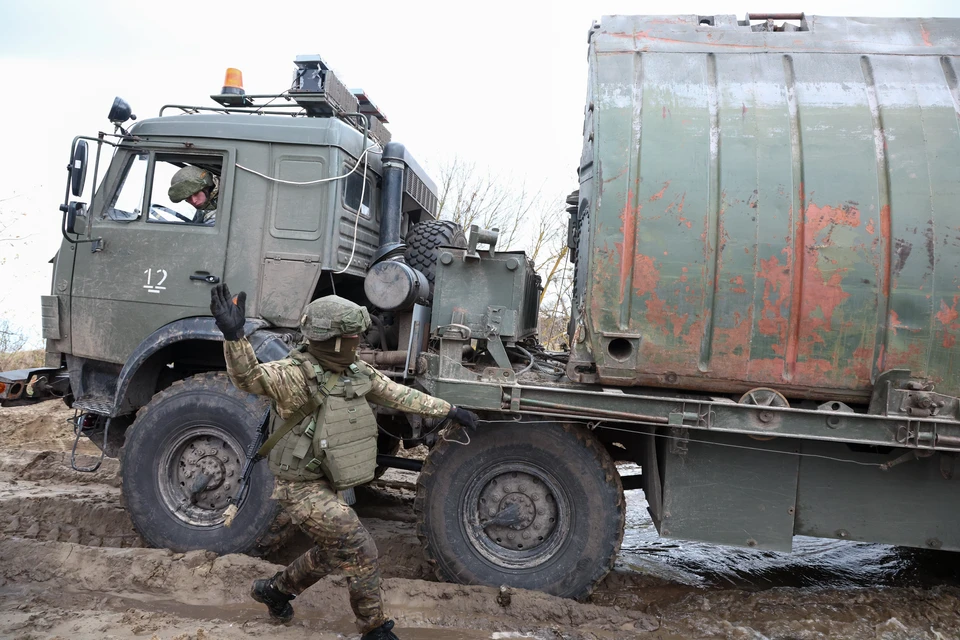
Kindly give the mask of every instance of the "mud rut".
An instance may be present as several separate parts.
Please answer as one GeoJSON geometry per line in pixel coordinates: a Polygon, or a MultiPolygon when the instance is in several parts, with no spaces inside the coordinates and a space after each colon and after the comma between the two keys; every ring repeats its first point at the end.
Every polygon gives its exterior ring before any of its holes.
{"type": "MultiPolygon", "coordinates": [[[[271,625],[262,606],[250,601],[246,591],[254,578],[272,574],[308,545],[299,537],[276,556],[264,559],[199,552],[183,554],[144,548],[121,505],[117,461],[108,459],[96,474],[78,474],[69,469],[69,411],[55,401],[38,406],[0,409],[0,638],[71,638],[131,638],[192,640],[265,636],[288,639],[355,637],[343,579],[335,576],[323,580],[295,601],[297,616],[290,626],[271,625]]],[[[586,604],[533,592],[513,591],[507,604],[498,603],[498,589],[436,583],[420,551],[412,520],[412,474],[392,472],[375,489],[361,492],[358,511],[377,542],[383,565],[385,602],[404,640],[504,638],[743,638],[836,638],[933,639],[960,638],[960,590],[953,586],[861,588],[772,588],[759,591],[697,587],[631,571],[614,571],[586,604]]],[[[93,462],[94,446],[83,442],[81,465],[93,462]]]]}

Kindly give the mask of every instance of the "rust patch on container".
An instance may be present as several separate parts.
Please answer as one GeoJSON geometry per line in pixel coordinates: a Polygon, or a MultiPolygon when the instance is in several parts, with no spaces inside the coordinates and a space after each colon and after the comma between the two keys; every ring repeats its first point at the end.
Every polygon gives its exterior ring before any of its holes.
{"type": "Polygon", "coordinates": [[[790,282],[789,264],[781,265],[777,256],[772,256],[767,260],[760,259],[760,269],[758,276],[765,281],[762,299],[762,308],[758,324],[758,329],[762,335],[777,335],[782,342],[786,336],[787,319],[783,312],[783,306],[787,301],[790,282]]]}
{"type": "Polygon", "coordinates": [[[742,276],[737,276],[729,280],[730,283],[736,285],[729,290],[735,293],[746,293],[746,290],[744,286],[744,281],[742,276]]]}
{"type": "Polygon", "coordinates": [[[639,254],[634,258],[633,273],[633,281],[635,292],[639,296],[654,292],[659,281],[660,272],[656,269],[654,257],[639,254]]]}
{"type": "Polygon", "coordinates": [[[663,198],[665,192],[670,185],[670,181],[666,181],[660,191],[656,193],[650,197],[650,202],[654,201],[659,200],[663,198]]]}
{"type": "Polygon", "coordinates": [[[947,307],[946,303],[942,300],[940,301],[941,309],[934,315],[942,325],[947,326],[952,324],[960,317],[960,313],[957,309],[958,300],[960,300],[960,296],[953,296],[953,303],[951,307],[947,307]]]}
{"type": "Polygon", "coordinates": [[[929,47],[933,46],[930,38],[930,34],[921,23],[920,30],[921,36],[925,46],[929,47]]]}
{"type": "MultiPolygon", "coordinates": [[[[791,313],[801,314],[796,329],[797,333],[790,336],[787,353],[788,366],[794,367],[797,357],[811,354],[814,344],[825,344],[825,339],[818,331],[831,332],[833,312],[851,295],[841,287],[847,269],[836,269],[826,278],[818,263],[820,246],[831,246],[830,233],[837,224],[857,228],[861,223],[859,209],[851,204],[839,207],[819,206],[811,202],[805,206],[804,217],[803,243],[806,254],[800,264],[802,281],[801,286],[802,294],[798,307],[791,307],[791,313]],[[826,229],[826,237],[820,236],[826,229]],[[817,317],[817,309],[822,317],[817,317]]],[[[822,380],[810,380],[810,384],[820,384],[822,380]]],[[[793,291],[795,300],[799,292],[793,291]]]]}
{"type": "Polygon", "coordinates": [[[868,380],[871,372],[873,349],[870,347],[861,347],[854,350],[852,359],[848,367],[843,370],[843,375],[851,377],[855,380],[868,380]]]}
{"type": "Polygon", "coordinates": [[[898,315],[896,311],[891,309],[888,314],[888,318],[887,325],[889,331],[891,331],[894,336],[897,334],[897,330],[905,327],[900,323],[898,315]]]}
{"type": "Polygon", "coordinates": [[[867,223],[865,227],[865,230],[872,236],[875,232],[875,228],[874,221],[871,217],[867,223]]]}
{"type": "Polygon", "coordinates": [[[911,342],[906,349],[900,349],[890,348],[882,360],[887,369],[902,368],[911,370],[912,374],[921,377],[926,377],[925,373],[927,352],[927,348],[925,344],[918,342],[911,342]]]}
{"type": "Polygon", "coordinates": [[[960,295],[954,295],[952,306],[948,307],[942,299],[940,302],[941,309],[934,315],[937,319],[944,327],[944,336],[942,346],[948,349],[953,347],[957,342],[956,336],[953,332],[957,331],[960,327],[960,323],[956,322],[960,315],[960,311],[956,310],[960,299],[960,295]]]}
{"type": "MultiPolygon", "coordinates": [[[[630,206],[633,201],[633,191],[628,189],[627,202],[621,215],[621,225],[622,241],[615,244],[619,258],[619,302],[623,303],[628,278],[630,275],[634,260],[633,254],[636,243],[636,232],[639,215],[642,205],[637,205],[636,210],[630,206]]],[[[603,277],[598,269],[597,276],[601,283],[603,277]]]]}
{"type": "Polygon", "coordinates": [[[734,311],[733,317],[734,323],[732,327],[716,327],[715,332],[715,343],[714,372],[721,377],[736,378],[743,375],[750,357],[751,338],[752,332],[754,307],[751,305],[746,308],[746,316],[734,311]]]}

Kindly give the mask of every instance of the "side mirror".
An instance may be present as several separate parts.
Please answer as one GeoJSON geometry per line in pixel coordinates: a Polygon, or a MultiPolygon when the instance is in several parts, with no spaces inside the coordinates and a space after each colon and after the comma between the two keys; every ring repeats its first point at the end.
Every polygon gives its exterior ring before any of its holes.
{"type": "Polygon", "coordinates": [[[87,142],[83,140],[78,140],[75,148],[71,163],[70,174],[71,192],[76,197],[82,196],[86,175],[88,152],[88,147],[87,142]]]}
{"type": "Polygon", "coordinates": [[[85,203],[73,201],[67,206],[66,227],[66,232],[74,234],[81,234],[85,233],[86,221],[86,207],[85,203]]]}

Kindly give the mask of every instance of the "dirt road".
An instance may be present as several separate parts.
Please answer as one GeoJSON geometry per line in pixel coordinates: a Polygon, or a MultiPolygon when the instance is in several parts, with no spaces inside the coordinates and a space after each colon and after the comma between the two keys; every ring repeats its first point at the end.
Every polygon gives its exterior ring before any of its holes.
{"type": "MultiPolygon", "coordinates": [[[[645,638],[668,640],[680,638],[797,639],[819,638],[940,639],[960,638],[960,593],[953,554],[915,555],[879,545],[812,546],[800,555],[744,553],[720,547],[667,544],[651,536],[649,520],[644,520],[642,492],[628,492],[628,529],[619,566],[585,604],[527,591],[513,591],[506,605],[496,589],[436,583],[421,554],[412,521],[410,475],[387,477],[389,488],[363,494],[357,510],[376,539],[383,560],[385,603],[404,640],[515,638],[645,638]]],[[[36,406],[0,409],[0,638],[77,640],[128,638],[193,640],[265,637],[284,639],[356,638],[342,577],[325,578],[294,602],[297,614],[293,625],[271,625],[263,607],[251,601],[246,593],[252,579],[272,574],[306,543],[297,539],[278,556],[266,559],[201,552],[182,554],[143,547],[122,507],[116,461],[108,459],[96,474],[78,474],[69,468],[71,412],[55,401],[36,406]]],[[[81,442],[82,464],[92,464],[97,448],[81,442]]]]}

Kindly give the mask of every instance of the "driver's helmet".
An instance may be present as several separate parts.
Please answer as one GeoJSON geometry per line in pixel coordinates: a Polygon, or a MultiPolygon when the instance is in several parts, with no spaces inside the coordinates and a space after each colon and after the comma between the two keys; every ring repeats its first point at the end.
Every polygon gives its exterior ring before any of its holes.
{"type": "Polygon", "coordinates": [[[171,184],[168,190],[168,196],[172,202],[178,203],[195,194],[205,188],[214,186],[214,182],[213,175],[208,171],[195,166],[187,166],[178,170],[171,179],[171,184]]]}
{"type": "Polygon", "coordinates": [[[351,301],[335,295],[330,295],[318,299],[307,305],[300,320],[301,331],[306,339],[313,341],[322,341],[345,335],[355,335],[365,332],[369,327],[371,323],[369,314],[366,308],[351,301]]]}

